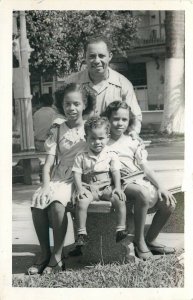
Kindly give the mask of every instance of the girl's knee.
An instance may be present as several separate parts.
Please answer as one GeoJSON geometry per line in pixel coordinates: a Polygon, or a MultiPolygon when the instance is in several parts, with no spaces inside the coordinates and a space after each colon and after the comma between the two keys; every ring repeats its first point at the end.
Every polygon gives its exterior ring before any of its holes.
{"type": "Polygon", "coordinates": [[[49,211],[53,211],[51,212],[59,214],[64,214],[66,210],[66,208],[61,202],[56,200],[57,201],[52,202],[49,207],[49,211]]]}
{"type": "Polygon", "coordinates": [[[135,199],[135,201],[139,202],[144,205],[149,205],[150,198],[150,194],[148,190],[146,188],[140,187],[140,188],[136,190],[135,199]]]}
{"type": "Polygon", "coordinates": [[[127,198],[128,201],[132,200],[133,204],[137,203],[141,203],[143,205],[149,205],[150,199],[150,195],[149,191],[146,187],[138,185],[139,184],[131,184],[133,185],[128,185],[125,191],[127,198]]]}

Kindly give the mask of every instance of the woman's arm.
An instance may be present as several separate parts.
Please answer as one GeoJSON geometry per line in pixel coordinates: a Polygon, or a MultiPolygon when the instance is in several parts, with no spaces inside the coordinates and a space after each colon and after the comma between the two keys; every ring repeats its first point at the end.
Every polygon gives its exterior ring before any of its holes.
{"type": "Polygon", "coordinates": [[[39,207],[44,207],[46,203],[47,204],[48,204],[50,200],[49,197],[50,189],[49,185],[50,181],[50,175],[51,167],[53,166],[54,162],[55,156],[49,154],[46,159],[45,166],[44,164],[43,171],[43,182],[42,186],[37,194],[34,194],[34,196],[32,199],[32,205],[39,207]]]}
{"type": "Polygon", "coordinates": [[[116,171],[112,171],[112,175],[113,181],[115,188],[116,189],[120,189],[121,191],[121,180],[120,171],[118,170],[114,170],[116,171]]]}
{"type": "Polygon", "coordinates": [[[144,162],[140,164],[141,169],[142,169],[147,177],[152,183],[154,185],[159,189],[160,188],[162,188],[162,184],[157,176],[157,175],[151,168],[148,163],[149,162],[144,162]]]}
{"type": "Polygon", "coordinates": [[[48,186],[50,182],[50,176],[51,170],[54,164],[55,156],[50,154],[48,154],[46,160],[45,164],[43,168],[43,184],[42,186],[43,188],[48,187],[48,186]]]}
{"type": "Polygon", "coordinates": [[[121,166],[120,161],[118,155],[114,152],[110,152],[111,156],[110,167],[110,171],[112,176],[114,187],[113,194],[117,194],[117,195],[121,201],[126,201],[126,197],[124,193],[121,188],[121,177],[120,170],[121,166]]]}
{"type": "Polygon", "coordinates": [[[82,178],[81,180],[82,174],[74,171],[73,172],[74,183],[76,188],[77,193],[80,193],[83,187],[82,186],[82,178]]]}
{"type": "Polygon", "coordinates": [[[85,198],[86,196],[88,199],[88,195],[89,193],[87,189],[83,187],[82,182],[82,174],[78,172],[74,171],[73,170],[73,175],[74,183],[76,187],[76,198],[78,201],[85,198]]]}
{"type": "Polygon", "coordinates": [[[112,170],[112,175],[113,181],[115,188],[113,192],[113,194],[117,194],[120,200],[122,201],[126,201],[126,197],[124,193],[121,188],[121,179],[120,170],[114,170],[113,172],[112,170]]]}

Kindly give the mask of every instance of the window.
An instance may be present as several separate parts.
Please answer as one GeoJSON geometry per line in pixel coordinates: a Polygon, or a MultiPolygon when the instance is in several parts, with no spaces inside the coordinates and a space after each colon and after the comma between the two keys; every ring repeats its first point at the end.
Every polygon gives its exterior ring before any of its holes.
{"type": "Polygon", "coordinates": [[[134,86],[147,85],[147,79],[146,68],[146,64],[144,63],[137,63],[133,64],[129,64],[128,67],[127,75],[126,73],[124,74],[131,82],[134,86]]]}

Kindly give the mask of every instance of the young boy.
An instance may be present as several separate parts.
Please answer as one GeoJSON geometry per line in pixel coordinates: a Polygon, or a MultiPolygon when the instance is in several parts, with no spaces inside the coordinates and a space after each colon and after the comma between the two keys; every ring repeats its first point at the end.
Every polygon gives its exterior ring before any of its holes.
{"type": "Polygon", "coordinates": [[[118,157],[107,145],[109,140],[110,128],[110,123],[106,117],[93,117],[85,122],[85,136],[87,145],[87,149],[81,152],[76,156],[73,168],[72,168],[76,190],[75,196],[76,204],[76,217],[78,229],[78,238],[76,244],[78,246],[82,246],[86,244],[87,240],[86,222],[87,216],[87,211],[89,204],[93,201],[103,200],[110,201],[115,209],[117,217],[116,236],[116,242],[120,242],[127,237],[127,233],[125,229],[126,217],[125,195],[121,189],[120,174],[120,165],[118,157]]]}

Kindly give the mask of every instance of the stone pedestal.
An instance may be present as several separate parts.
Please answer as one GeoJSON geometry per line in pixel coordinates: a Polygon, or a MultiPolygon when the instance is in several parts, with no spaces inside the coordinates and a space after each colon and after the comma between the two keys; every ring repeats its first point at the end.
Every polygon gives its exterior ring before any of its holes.
{"type": "MultiPolygon", "coordinates": [[[[78,268],[82,266],[95,264],[99,263],[103,264],[120,262],[118,263],[125,263],[136,260],[134,253],[134,248],[133,243],[130,243],[127,241],[123,244],[120,243],[116,244],[115,239],[115,231],[116,221],[114,212],[106,213],[100,213],[89,213],[87,220],[87,230],[89,238],[89,242],[82,250],[83,255],[75,257],[68,257],[67,262],[67,267],[71,268],[73,266],[78,268]]],[[[70,250],[75,249],[73,245],[65,247],[65,254],[67,254],[70,250]]]]}
{"type": "Polygon", "coordinates": [[[114,211],[109,213],[89,213],[87,220],[87,230],[89,238],[89,242],[87,246],[83,248],[83,256],[81,260],[89,262],[102,262],[106,263],[114,261],[122,261],[124,257],[123,248],[120,244],[116,244],[115,239],[116,217],[114,211]]]}

